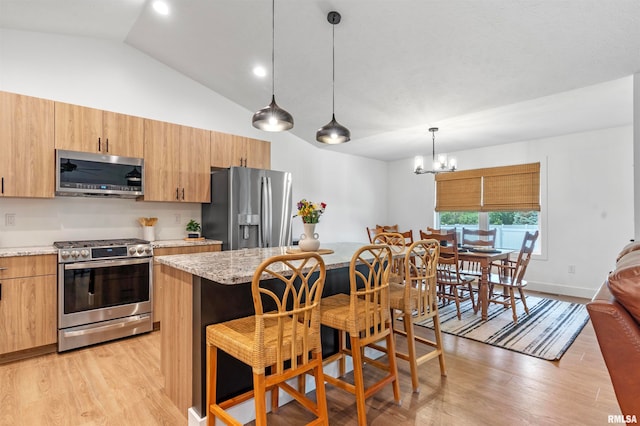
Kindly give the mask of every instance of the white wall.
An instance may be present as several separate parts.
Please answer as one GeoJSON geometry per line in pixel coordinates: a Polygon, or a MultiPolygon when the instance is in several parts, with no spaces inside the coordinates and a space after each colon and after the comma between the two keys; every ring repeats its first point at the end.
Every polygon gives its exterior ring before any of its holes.
{"type": "MultiPolygon", "coordinates": [[[[249,124],[252,112],[244,109],[158,62],[121,43],[0,29],[0,90],[40,97],[272,141],[272,169],[292,171],[294,178],[294,201],[304,198],[329,204],[318,228],[322,241],[367,241],[363,227],[377,223],[399,223],[402,228],[422,229],[433,224],[433,176],[412,174],[413,159],[388,163],[335,153],[316,148],[289,133],[272,134],[258,131],[249,124]]],[[[533,261],[528,275],[532,288],[589,297],[602,282],[617,252],[633,235],[633,131],[630,126],[455,153],[460,166],[465,169],[542,161],[544,174],[543,203],[544,257],[533,261]],[[568,274],[568,265],[576,265],[576,274],[568,274]]],[[[182,238],[186,221],[200,217],[200,204],[155,203],[120,200],[58,198],[47,200],[21,199],[0,199],[0,247],[50,244],[53,240],[142,236],[136,218],[142,216],[160,217],[157,231],[159,239],[182,238]],[[4,213],[16,213],[16,227],[6,227],[4,213]]],[[[295,219],[293,232],[296,236],[303,231],[300,222],[295,219]]]]}
{"type": "MultiPolygon", "coordinates": [[[[365,225],[386,220],[386,185],[387,163],[330,152],[315,147],[288,133],[266,133],[253,128],[249,120],[254,111],[249,111],[130,47],[121,43],[99,40],[0,29],[0,90],[71,103],[271,141],[273,169],[291,171],[293,175],[294,201],[304,198],[318,202],[323,201],[329,204],[317,230],[322,241],[366,241],[365,225]]],[[[49,244],[53,241],[82,238],[142,237],[136,218],[142,216],[160,217],[156,238],[169,239],[184,237],[184,224],[191,218],[200,219],[200,204],[135,202],[131,200],[106,200],[59,198],[45,200],[0,198],[0,247],[8,247],[49,244]],[[16,227],[5,227],[5,213],[16,213],[16,227]]],[[[293,231],[295,236],[302,232],[302,225],[295,219],[293,231]]]]}
{"type": "MultiPolygon", "coordinates": [[[[612,268],[616,253],[634,236],[633,165],[633,127],[622,127],[517,143],[454,153],[462,170],[541,161],[542,234],[543,254],[532,261],[527,274],[530,288],[548,292],[587,297],[591,297],[612,268]],[[575,273],[568,273],[568,265],[575,265],[575,273]]],[[[422,229],[433,225],[433,177],[413,176],[411,159],[390,163],[389,191],[392,209],[388,214],[392,222],[398,222],[403,228],[422,229]],[[411,180],[420,183],[413,188],[408,184],[411,180]],[[418,209],[409,208],[411,199],[418,209]],[[408,193],[403,201],[401,193],[408,193]]]]}

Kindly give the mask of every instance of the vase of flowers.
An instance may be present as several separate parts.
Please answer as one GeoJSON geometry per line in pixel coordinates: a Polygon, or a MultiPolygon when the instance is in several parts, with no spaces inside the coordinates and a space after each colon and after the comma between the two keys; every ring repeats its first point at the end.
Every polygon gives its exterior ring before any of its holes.
{"type": "Polygon", "coordinates": [[[318,204],[303,199],[297,203],[298,212],[296,216],[301,216],[303,223],[304,232],[300,237],[299,246],[302,251],[317,251],[320,246],[319,236],[315,231],[316,225],[319,221],[320,216],[324,213],[326,206],[324,202],[318,204]]]}

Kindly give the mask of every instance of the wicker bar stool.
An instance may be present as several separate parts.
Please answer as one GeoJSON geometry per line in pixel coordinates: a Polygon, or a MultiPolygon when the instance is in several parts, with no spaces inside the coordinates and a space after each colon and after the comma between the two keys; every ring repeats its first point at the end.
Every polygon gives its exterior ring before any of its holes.
{"type": "Polygon", "coordinates": [[[402,233],[396,232],[381,232],[374,237],[372,243],[375,244],[384,244],[388,245],[392,253],[392,259],[390,263],[389,277],[390,283],[403,283],[404,281],[405,268],[404,263],[404,254],[406,250],[406,238],[402,233]]]}
{"type": "Polygon", "coordinates": [[[354,384],[326,375],[325,380],[331,384],[355,395],[359,425],[367,425],[365,399],[391,382],[395,401],[400,404],[400,395],[395,352],[394,338],[391,329],[389,297],[389,271],[391,260],[391,251],[388,245],[365,245],[357,250],[350,261],[349,273],[350,281],[350,294],[338,294],[321,299],[321,324],[339,330],[339,352],[325,359],[325,364],[339,359],[339,373],[341,377],[345,375],[345,356],[352,356],[354,369],[354,384]],[[370,365],[377,367],[387,372],[385,376],[374,384],[365,389],[363,377],[363,365],[365,361],[370,365]],[[366,347],[383,340],[386,342],[387,364],[366,357],[363,351],[366,347]],[[351,349],[346,348],[346,333],[349,334],[351,349]]]}
{"type": "Polygon", "coordinates": [[[404,283],[392,282],[390,288],[390,304],[391,308],[401,313],[404,330],[400,330],[394,327],[394,333],[402,335],[407,338],[408,353],[396,351],[396,357],[409,362],[410,366],[413,390],[419,393],[418,366],[434,358],[439,358],[441,375],[446,376],[445,360],[439,319],[436,276],[437,266],[440,250],[439,242],[433,239],[416,241],[407,248],[404,258],[404,283]],[[418,336],[414,333],[414,324],[428,319],[432,319],[434,326],[435,341],[418,336]],[[417,355],[416,342],[434,349],[420,356],[417,355]]]}
{"type": "Polygon", "coordinates": [[[431,359],[439,358],[441,375],[446,377],[446,369],[439,318],[436,277],[437,266],[440,250],[439,241],[432,239],[424,239],[412,244],[406,245],[403,235],[399,233],[380,233],[375,237],[374,243],[388,244],[394,256],[392,263],[390,286],[390,306],[392,310],[393,320],[397,315],[402,319],[404,331],[395,327],[395,323],[392,319],[392,325],[394,333],[405,336],[407,340],[408,353],[396,350],[396,357],[408,361],[410,365],[413,391],[419,393],[418,366],[431,359]],[[431,318],[434,325],[435,341],[418,336],[414,333],[414,324],[431,318]],[[416,342],[420,343],[434,349],[421,356],[417,355],[416,342]]]}
{"type": "Polygon", "coordinates": [[[256,425],[266,425],[266,392],[271,390],[272,412],[276,412],[278,407],[278,388],[283,390],[318,417],[308,425],[328,425],[328,417],[322,361],[320,331],[320,302],[326,275],[325,263],[317,253],[309,252],[275,256],[266,260],[256,269],[251,283],[255,315],[208,326],[206,330],[207,350],[207,410],[208,424],[213,425],[218,418],[230,425],[241,425],[225,410],[254,396],[256,415],[256,425]],[[253,368],[253,390],[220,403],[216,401],[217,350],[223,351],[253,368]],[[307,372],[314,375],[316,388],[316,402],[302,393],[285,382],[298,376],[298,384],[307,372]]]}

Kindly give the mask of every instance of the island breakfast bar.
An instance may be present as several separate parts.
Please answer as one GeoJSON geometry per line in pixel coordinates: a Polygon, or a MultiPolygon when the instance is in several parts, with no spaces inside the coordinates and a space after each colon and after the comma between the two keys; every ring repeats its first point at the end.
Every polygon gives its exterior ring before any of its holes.
{"type": "MultiPolygon", "coordinates": [[[[206,414],[204,409],[206,378],[206,325],[217,323],[254,314],[251,286],[254,271],[263,260],[273,256],[286,253],[288,247],[246,249],[192,254],[160,256],[155,259],[162,265],[159,279],[163,280],[163,306],[161,332],[161,370],[165,379],[165,392],[181,410],[191,409],[189,415],[203,418],[206,414]]],[[[349,292],[348,268],[354,252],[364,243],[329,243],[321,247],[335,252],[322,256],[327,270],[323,296],[349,292]]],[[[224,353],[220,353],[218,360],[220,366],[217,391],[219,399],[224,399],[250,389],[252,385],[251,369],[224,353]]],[[[322,329],[323,356],[334,353],[337,347],[337,333],[330,329],[322,329]]]]}

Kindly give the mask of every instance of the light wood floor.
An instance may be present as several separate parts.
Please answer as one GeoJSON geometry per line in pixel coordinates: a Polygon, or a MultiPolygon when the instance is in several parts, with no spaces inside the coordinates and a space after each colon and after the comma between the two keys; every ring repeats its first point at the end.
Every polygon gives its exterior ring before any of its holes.
{"type": "MultiPolygon", "coordinates": [[[[367,400],[369,424],[374,425],[501,425],[527,424],[536,425],[605,425],[608,415],[620,414],[609,378],[590,322],[559,362],[549,362],[444,333],[448,377],[440,377],[437,359],[422,366],[420,375],[421,393],[411,393],[408,365],[400,360],[402,406],[395,406],[390,387],[367,400]]],[[[149,334],[61,354],[53,354],[0,366],[0,425],[187,425],[186,415],[178,411],[162,392],[162,379],[159,369],[160,331],[149,334]]],[[[332,425],[355,425],[357,418],[353,396],[328,385],[327,394],[332,425]]],[[[309,418],[304,410],[291,403],[268,417],[271,425],[300,424],[309,418]]],[[[377,376],[374,368],[366,366],[369,379],[377,376]]],[[[419,327],[421,334],[430,335],[430,330],[419,327]]]]}

